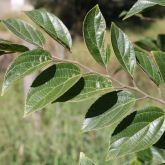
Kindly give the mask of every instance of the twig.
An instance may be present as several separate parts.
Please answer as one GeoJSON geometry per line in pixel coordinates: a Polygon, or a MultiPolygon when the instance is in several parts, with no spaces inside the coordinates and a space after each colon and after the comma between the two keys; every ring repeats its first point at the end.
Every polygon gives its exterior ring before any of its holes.
{"type": "MultiPolygon", "coordinates": [[[[138,92],[144,96],[144,97],[137,99],[138,100],[146,99],[150,99],[160,103],[164,105],[165,105],[165,100],[154,97],[150,95],[143,91],[138,87],[137,86],[134,80],[133,81],[133,85],[135,86],[130,86],[126,85],[118,80],[111,76],[107,68],[106,69],[107,75],[103,74],[101,75],[105,75],[103,76],[107,77],[113,81],[120,85],[120,87],[118,87],[114,88],[119,90],[126,89],[132,90],[138,92]]],[[[78,65],[82,68],[89,72],[93,72],[94,73],[101,74],[97,72],[86,66],[82,64],[77,61],[67,60],[61,59],[57,57],[55,57],[54,60],[56,62],[60,61],[61,63],[61,61],[73,63],[78,65]]]]}

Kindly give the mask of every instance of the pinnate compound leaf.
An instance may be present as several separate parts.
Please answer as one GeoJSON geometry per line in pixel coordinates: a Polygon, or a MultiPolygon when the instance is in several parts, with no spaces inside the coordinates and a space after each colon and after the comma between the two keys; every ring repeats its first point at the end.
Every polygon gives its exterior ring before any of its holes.
{"type": "Polygon", "coordinates": [[[25,108],[25,115],[29,113],[33,112],[40,109],[44,107],[48,104],[56,100],[66,92],[75,84],[76,84],[81,77],[80,69],[75,65],[71,63],[59,63],[55,65],[53,65],[51,66],[42,72],[34,81],[31,86],[27,96],[25,108]]]}
{"type": "Polygon", "coordinates": [[[133,76],[135,70],[136,64],[136,60],[135,53],[133,45],[126,35],[113,23],[112,22],[111,31],[111,40],[114,52],[118,60],[124,69],[132,76],[133,76]]]}
{"type": "Polygon", "coordinates": [[[162,80],[162,78],[159,72],[159,70],[155,64],[150,56],[143,52],[136,51],[136,55],[137,59],[139,65],[143,70],[151,79],[158,87],[161,84],[162,80]]]}
{"type": "Polygon", "coordinates": [[[17,57],[11,64],[8,68],[5,75],[4,81],[2,87],[2,95],[10,86],[12,84],[17,80],[18,80],[23,77],[33,72],[34,71],[39,69],[43,67],[52,61],[52,57],[47,51],[40,49],[35,49],[31,51],[28,51],[17,57]]]}
{"type": "Polygon", "coordinates": [[[68,101],[73,102],[77,102],[84,101],[90,99],[94,97],[100,96],[104,94],[112,91],[113,90],[112,83],[109,79],[99,74],[94,73],[90,73],[88,74],[84,74],[80,80],[69,90],[61,97],[56,101],[62,101],[62,102],[70,100],[68,101]]]}
{"type": "Polygon", "coordinates": [[[89,51],[93,57],[100,65],[105,66],[108,64],[110,56],[110,48],[108,45],[106,48],[105,43],[106,23],[104,18],[98,6],[97,4],[96,6],[91,9],[87,14],[84,21],[83,31],[85,42],[89,51]]]}
{"type": "Polygon", "coordinates": [[[20,52],[24,52],[30,50],[28,48],[22,45],[16,44],[6,40],[0,39],[0,52],[4,52],[4,54],[11,53],[20,52]]]}
{"type": "Polygon", "coordinates": [[[43,47],[43,45],[45,42],[45,40],[41,32],[39,31],[31,25],[21,20],[17,19],[9,19],[1,21],[6,25],[7,28],[17,36],[22,39],[30,43],[39,47],[43,47]]]}
{"type": "Polygon", "coordinates": [[[85,154],[81,152],[80,154],[79,165],[95,165],[92,160],[87,157],[86,156],[85,154]]]}
{"type": "Polygon", "coordinates": [[[165,1],[163,0],[138,0],[132,7],[127,14],[124,19],[126,19],[132,16],[141,12],[147,8],[157,5],[165,6],[165,1]]]}
{"type": "Polygon", "coordinates": [[[33,10],[31,11],[27,11],[26,13],[29,18],[30,18],[37,24],[46,32],[54,39],[65,47],[70,50],[72,46],[72,39],[70,34],[68,30],[61,20],[54,15],[44,10],[33,10]]]}
{"type": "Polygon", "coordinates": [[[114,131],[115,132],[112,137],[108,155],[107,159],[114,159],[125,156],[125,155],[144,150],[150,147],[158,141],[161,137],[165,130],[165,112],[161,109],[157,107],[148,107],[133,113],[135,114],[134,115],[130,115],[124,119],[125,121],[125,128],[120,125],[115,129],[119,129],[114,131]],[[132,122],[126,122],[127,120],[131,121],[132,122]],[[131,116],[131,120],[130,119],[131,116]]]}
{"type": "Polygon", "coordinates": [[[155,55],[154,56],[156,62],[158,66],[162,77],[165,82],[165,52],[157,51],[156,51],[151,52],[155,55]]]}
{"type": "Polygon", "coordinates": [[[131,112],[132,108],[135,103],[135,99],[133,95],[129,92],[123,91],[115,91],[110,93],[109,93],[102,96],[90,107],[85,117],[85,118],[82,129],[86,132],[86,131],[90,131],[98,129],[109,126],[109,127],[112,126],[119,124],[119,122],[131,112]]]}

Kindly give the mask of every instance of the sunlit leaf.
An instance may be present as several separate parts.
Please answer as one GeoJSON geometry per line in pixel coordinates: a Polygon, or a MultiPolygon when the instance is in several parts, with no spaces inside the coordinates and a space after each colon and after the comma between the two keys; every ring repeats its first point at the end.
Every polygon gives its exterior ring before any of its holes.
{"type": "Polygon", "coordinates": [[[159,70],[155,64],[150,56],[143,52],[136,51],[136,55],[138,63],[143,70],[151,79],[158,87],[161,84],[162,80],[161,76],[159,72],[159,70]]]}
{"type": "Polygon", "coordinates": [[[80,154],[79,165],[95,165],[92,160],[85,156],[85,154],[81,152],[80,154]]]}
{"type": "Polygon", "coordinates": [[[83,31],[84,35],[85,42],[89,51],[93,57],[100,65],[105,66],[108,64],[110,55],[110,49],[108,45],[106,49],[105,39],[106,27],[106,23],[104,18],[97,4],[96,6],[91,9],[87,14],[84,21],[83,31]]]}
{"type": "Polygon", "coordinates": [[[80,80],[69,90],[62,96],[60,98],[59,97],[57,101],[63,102],[66,101],[75,102],[84,101],[92,98],[97,96],[97,97],[109,92],[110,92],[113,90],[112,83],[109,79],[99,74],[94,73],[90,73],[88,74],[84,74],[80,80]]]}
{"type": "Polygon", "coordinates": [[[42,27],[44,31],[45,31],[54,39],[65,47],[69,49],[70,50],[72,45],[72,41],[71,36],[68,30],[61,20],[54,15],[44,10],[33,10],[31,11],[27,11],[26,13],[28,17],[29,17],[36,23],[41,27],[42,27]]]}
{"type": "Polygon", "coordinates": [[[47,51],[40,49],[34,49],[36,50],[28,51],[26,52],[16,58],[11,64],[8,68],[6,72],[2,88],[2,95],[8,88],[14,82],[19,79],[33,72],[34,71],[39,69],[46,65],[52,61],[52,57],[51,56],[47,51]]]}
{"type": "Polygon", "coordinates": [[[154,57],[156,62],[158,66],[163,79],[165,82],[165,52],[157,51],[153,51],[154,57]]]}
{"type": "Polygon", "coordinates": [[[136,14],[141,12],[147,8],[157,5],[165,6],[165,1],[163,0],[138,0],[132,7],[127,14],[124,19],[126,19],[136,14]]]}
{"type": "Polygon", "coordinates": [[[74,84],[76,84],[81,77],[80,70],[77,66],[71,63],[58,63],[58,64],[51,66],[42,72],[34,81],[31,86],[26,100],[25,111],[25,115],[29,113],[33,112],[42,108],[46,106],[47,104],[52,102],[57,99],[70,89],[74,84]]]}
{"type": "Polygon", "coordinates": [[[109,93],[102,96],[90,107],[85,117],[85,118],[82,129],[84,130],[82,131],[89,131],[98,129],[109,126],[112,126],[116,124],[120,124],[118,123],[131,112],[132,108],[135,103],[135,99],[133,95],[129,92],[123,91],[115,91],[110,93],[109,93]]]}
{"type": "Polygon", "coordinates": [[[45,42],[45,40],[41,32],[39,31],[35,28],[29,24],[21,20],[17,19],[9,19],[1,21],[6,25],[7,28],[17,36],[24,40],[37,46],[42,47],[45,42]]]}
{"type": "Polygon", "coordinates": [[[108,155],[108,159],[114,159],[125,156],[125,155],[144,150],[150,147],[158,141],[164,132],[165,130],[165,112],[161,109],[157,107],[148,107],[141,110],[135,112],[124,119],[119,125],[114,132],[114,133],[111,139],[111,142],[108,155]],[[125,125],[123,127],[122,124],[124,121],[125,125]],[[129,121],[128,123],[126,122],[129,121]]]}
{"type": "Polygon", "coordinates": [[[133,76],[135,70],[136,64],[136,60],[135,53],[133,45],[126,35],[126,34],[123,33],[120,28],[119,28],[113,23],[112,22],[111,31],[111,40],[114,52],[118,60],[124,69],[133,76]]]}

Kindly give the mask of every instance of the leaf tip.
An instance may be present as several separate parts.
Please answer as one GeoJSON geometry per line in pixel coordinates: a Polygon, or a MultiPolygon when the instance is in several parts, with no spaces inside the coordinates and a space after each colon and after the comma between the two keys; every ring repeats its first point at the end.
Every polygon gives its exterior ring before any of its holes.
{"type": "Polygon", "coordinates": [[[82,152],[80,152],[80,159],[83,159],[85,156],[86,155],[82,152]]]}

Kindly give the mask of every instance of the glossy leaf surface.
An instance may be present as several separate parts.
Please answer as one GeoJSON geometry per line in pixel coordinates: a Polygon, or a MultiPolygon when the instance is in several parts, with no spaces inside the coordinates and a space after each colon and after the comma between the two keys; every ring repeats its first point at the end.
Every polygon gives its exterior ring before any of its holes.
{"type": "Polygon", "coordinates": [[[165,6],[165,1],[163,0],[138,0],[132,7],[129,11],[124,19],[126,19],[132,16],[141,12],[147,8],[157,5],[165,6]]]}
{"type": "Polygon", "coordinates": [[[17,80],[33,72],[34,71],[39,69],[43,67],[52,61],[52,57],[51,56],[47,51],[40,49],[35,49],[31,51],[28,51],[17,57],[11,64],[8,68],[6,72],[2,88],[2,95],[6,90],[7,88],[17,80]]]}
{"type": "Polygon", "coordinates": [[[126,35],[126,34],[123,33],[120,28],[119,28],[113,23],[112,22],[111,31],[111,40],[114,52],[118,60],[122,66],[129,74],[133,76],[135,70],[136,64],[136,60],[135,53],[133,45],[126,35]]]}
{"type": "Polygon", "coordinates": [[[90,107],[85,117],[85,119],[83,123],[83,127],[82,128],[84,132],[98,129],[109,126],[112,126],[119,123],[121,120],[131,112],[132,108],[135,103],[135,99],[133,95],[129,92],[121,91],[116,91],[109,93],[102,96],[90,107]]]}
{"type": "Polygon", "coordinates": [[[155,51],[153,52],[155,60],[158,66],[163,79],[165,82],[165,52],[157,51],[155,51]]]}
{"type": "Polygon", "coordinates": [[[112,159],[122,157],[128,154],[141,151],[146,149],[150,147],[158,141],[162,135],[165,130],[165,115],[164,111],[157,107],[148,107],[141,110],[135,112],[124,119],[119,125],[116,129],[117,129],[117,131],[115,130],[111,140],[111,143],[108,155],[108,159],[112,159]],[[122,123],[126,123],[124,125],[124,127],[122,123]]]}
{"type": "Polygon", "coordinates": [[[112,91],[113,90],[112,83],[109,79],[101,75],[93,73],[90,74],[87,74],[83,75],[82,86],[78,88],[81,89],[82,89],[78,95],[71,100],[69,101],[73,102],[77,102],[86,100],[96,96],[100,96],[104,94],[112,91]]]}
{"type": "Polygon", "coordinates": [[[28,42],[37,46],[42,47],[45,42],[45,40],[41,32],[39,31],[35,28],[29,24],[25,22],[18,19],[9,19],[1,21],[5,24],[7,28],[17,36],[22,39],[28,42]]]}
{"type": "Polygon", "coordinates": [[[161,84],[162,80],[161,76],[159,72],[159,70],[155,64],[150,56],[143,52],[136,51],[136,55],[138,63],[143,70],[151,79],[158,87],[161,84]]]}
{"type": "Polygon", "coordinates": [[[52,102],[57,99],[70,89],[73,85],[77,83],[77,82],[81,77],[80,71],[78,67],[75,65],[71,63],[58,63],[58,64],[51,66],[45,70],[36,78],[31,86],[26,100],[25,111],[25,115],[29,113],[33,112],[42,108],[46,106],[47,104],[52,102]]]}
{"type": "Polygon", "coordinates": [[[106,49],[105,39],[106,27],[106,23],[104,18],[97,4],[96,6],[89,11],[86,16],[84,21],[83,32],[86,45],[89,51],[93,57],[100,65],[105,66],[108,64],[110,55],[110,49],[108,45],[106,49]]]}
{"type": "Polygon", "coordinates": [[[45,31],[54,39],[65,47],[69,49],[70,50],[72,45],[72,41],[71,36],[68,30],[61,20],[54,15],[44,10],[33,10],[31,11],[27,11],[26,13],[28,17],[29,17],[36,23],[41,27],[42,27],[44,31],[45,31]]]}

